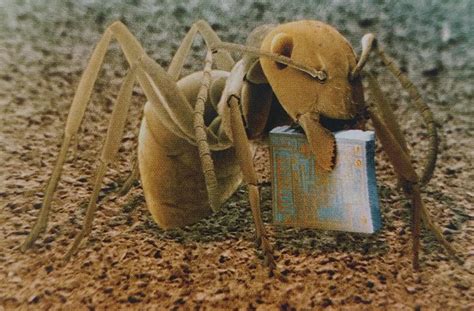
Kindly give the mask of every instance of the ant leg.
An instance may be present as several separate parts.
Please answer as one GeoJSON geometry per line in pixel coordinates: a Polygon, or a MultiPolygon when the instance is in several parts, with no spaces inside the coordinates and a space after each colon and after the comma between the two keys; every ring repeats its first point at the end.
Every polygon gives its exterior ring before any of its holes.
{"type": "Polygon", "coordinates": [[[207,191],[211,208],[215,212],[219,210],[221,203],[219,199],[218,186],[214,165],[209,146],[206,133],[204,119],[204,108],[208,98],[208,94],[211,82],[212,52],[208,51],[206,58],[204,71],[200,89],[199,90],[194,110],[194,126],[196,137],[196,141],[198,146],[201,163],[205,179],[207,191]]]}
{"type": "MultiPolygon", "coordinates": [[[[383,112],[380,116],[374,109],[369,108],[369,113],[375,129],[384,149],[390,160],[399,178],[403,183],[405,194],[412,200],[413,216],[413,265],[416,270],[419,265],[418,257],[420,225],[420,218],[434,234],[438,241],[444,246],[448,253],[459,261],[456,250],[450,245],[442,235],[439,227],[434,224],[421,198],[421,193],[419,183],[419,178],[412,165],[410,157],[404,150],[402,146],[397,140],[390,127],[385,122],[383,112]]],[[[376,103],[378,112],[384,110],[378,107],[383,103],[376,103]]]]}
{"type": "Polygon", "coordinates": [[[377,52],[383,63],[388,69],[399,81],[402,86],[409,94],[416,108],[420,113],[427,127],[429,142],[429,151],[420,180],[420,185],[423,186],[427,184],[430,180],[432,178],[436,163],[439,146],[439,141],[436,127],[432,112],[428,105],[423,100],[418,90],[405,74],[400,69],[391,58],[387,56],[381,46],[377,43],[377,52]]]}
{"type": "Polygon", "coordinates": [[[136,78],[135,73],[136,68],[132,68],[127,74],[122,85],[115,105],[112,114],[107,133],[106,138],[99,161],[99,166],[97,170],[92,194],[89,201],[83,227],[81,231],[76,237],[71,247],[64,258],[68,261],[72,255],[74,255],[78,248],[82,239],[90,233],[92,227],[92,223],[97,206],[96,202],[98,197],[103,179],[107,170],[108,165],[112,162],[119,148],[130,104],[133,87],[136,78]]]}
{"type": "MultiPolygon", "coordinates": [[[[167,71],[170,77],[176,81],[178,80],[185,60],[189,54],[191,46],[198,32],[203,37],[208,47],[216,45],[221,43],[221,40],[207,22],[203,20],[199,20],[193,24],[191,28],[183,39],[170,64],[167,71]]],[[[228,71],[232,69],[234,62],[229,52],[225,51],[219,51],[213,55],[217,69],[228,71]]],[[[129,190],[139,175],[137,162],[135,163],[130,174],[122,186],[119,195],[125,195],[129,190]]]]}
{"type": "Polygon", "coordinates": [[[386,100],[375,77],[370,73],[367,74],[368,84],[371,92],[374,98],[374,101],[378,103],[377,108],[379,109],[384,122],[389,128],[398,142],[405,152],[409,155],[409,152],[406,141],[403,135],[394,113],[390,105],[386,100]]]}
{"type": "Polygon", "coordinates": [[[81,79],[68,115],[62,144],[52,175],[48,182],[39,216],[33,228],[21,247],[22,252],[27,250],[47,227],[48,218],[54,193],[61,175],[62,169],[72,137],[77,134],[81,122],[91,94],[93,85],[96,79],[106,51],[111,39],[112,35],[110,31],[106,31],[94,50],[89,63],[81,79]]]}
{"type": "MultiPolygon", "coordinates": [[[[395,137],[389,127],[384,123],[379,115],[370,109],[369,114],[377,134],[382,144],[383,148],[390,160],[399,179],[399,180],[403,180],[405,186],[418,183],[418,177],[412,165],[409,157],[395,137]]],[[[418,271],[419,265],[419,248],[420,218],[420,209],[424,206],[420,205],[421,200],[419,191],[410,193],[410,197],[412,198],[412,216],[413,264],[414,269],[418,271]]]]}
{"type": "MultiPolygon", "coordinates": [[[[197,33],[200,33],[204,39],[207,47],[209,48],[216,45],[221,44],[221,40],[207,22],[203,20],[200,20],[193,24],[190,30],[189,30],[175,54],[168,68],[167,72],[173,79],[178,80],[181,71],[185,60],[188,55],[194,39],[197,33]]],[[[226,71],[230,71],[234,65],[234,61],[229,52],[220,50],[216,52],[213,56],[214,57],[217,69],[226,71]]]]}
{"type": "Polygon", "coordinates": [[[253,165],[253,159],[249,143],[242,120],[238,100],[235,96],[231,96],[228,100],[230,107],[230,122],[235,149],[238,160],[243,172],[244,180],[248,183],[249,199],[256,230],[257,242],[264,252],[265,260],[265,264],[269,267],[271,272],[276,268],[276,264],[274,260],[273,250],[268,239],[261,215],[259,189],[257,183],[257,179],[254,166],[253,165]]]}
{"type": "Polygon", "coordinates": [[[130,190],[135,182],[139,177],[138,161],[136,153],[135,152],[134,157],[132,169],[129,175],[125,181],[122,185],[118,193],[121,196],[126,195],[130,190]]]}
{"type": "Polygon", "coordinates": [[[21,247],[21,251],[26,251],[46,228],[50,209],[53,196],[61,175],[62,169],[72,137],[77,134],[80,125],[95,82],[106,52],[112,38],[118,41],[130,66],[138,61],[140,66],[136,73],[136,77],[151,104],[158,110],[158,119],[178,136],[193,144],[195,139],[192,127],[192,109],[184,96],[178,88],[175,81],[157,64],[147,56],[137,39],[133,36],[123,23],[115,22],[107,28],[94,50],[87,67],[81,78],[68,115],[62,145],[51,177],[48,183],[39,216],[32,230],[21,247]],[[172,108],[169,103],[173,103],[172,108]]]}
{"type": "MultiPolygon", "coordinates": [[[[429,140],[429,145],[428,154],[420,180],[420,186],[426,185],[432,177],[434,171],[438,153],[439,145],[439,141],[433,115],[429,107],[422,99],[418,90],[405,74],[400,69],[389,56],[387,56],[382,48],[373,34],[369,33],[369,34],[364,35],[361,41],[362,45],[362,52],[357,65],[351,73],[351,78],[355,78],[359,76],[366,62],[371,51],[375,49],[383,63],[387,68],[398,80],[402,86],[409,94],[416,108],[419,112],[427,125],[429,140]]],[[[393,133],[397,139],[403,142],[403,138],[400,140],[400,131],[396,129],[396,126],[391,125],[390,117],[386,119],[386,125],[393,127],[393,133]]],[[[404,149],[406,149],[404,144],[402,143],[404,149]]]]}
{"type": "Polygon", "coordinates": [[[258,245],[263,250],[265,258],[265,263],[270,269],[271,275],[276,266],[271,245],[268,239],[261,215],[260,202],[260,197],[257,178],[253,162],[253,158],[249,141],[245,129],[240,108],[240,103],[239,92],[245,73],[245,63],[239,62],[234,67],[228,79],[221,98],[225,108],[223,112],[223,125],[224,129],[233,142],[237,159],[243,174],[244,179],[248,186],[249,197],[250,205],[255,225],[258,245]]]}

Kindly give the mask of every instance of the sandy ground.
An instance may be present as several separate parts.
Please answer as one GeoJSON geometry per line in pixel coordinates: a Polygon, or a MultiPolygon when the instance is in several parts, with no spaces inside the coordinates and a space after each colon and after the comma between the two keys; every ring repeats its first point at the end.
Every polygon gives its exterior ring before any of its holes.
{"type": "MultiPolygon", "coordinates": [[[[474,40],[472,34],[473,1],[421,1],[417,5],[396,1],[381,2],[363,1],[323,1],[318,5],[305,1],[289,5],[282,1],[239,1],[239,5],[224,1],[106,1],[15,1],[1,0],[0,8],[0,191],[0,309],[250,309],[308,310],[313,309],[474,309],[473,270],[474,261],[473,116],[474,40]],[[91,190],[91,181],[115,95],[126,67],[121,54],[115,43],[107,57],[79,135],[75,157],[71,154],[56,194],[48,230],[24,255],[19,249],[38,214],[44,186],[50,175],[59,146],[68,109],[80,76],[93,46],[107,25],[118,19],[124,21],[143,44],[149,54],[165,67],[191,23],[199,18],[206,18],[224,40],[243,43],[247,34],[257,25],[307,18],[323,20],[336,26],[360,52],[359,41],[363,33],[374,32],[419,88],[435,114],[441,138],[441,152],[433,180],[424,190],[424,201],[446,236],[464,255],[465,263],[460,265],[449,259],[430,233],[423,231],[420,273],[411,268],[409,212],[406,200],[397,192],[395,178],[384,154],[378,149],[377,160],[380,199],[384,226],[380,232],[372,236],[300,229],[283,229],[271,225],[269,170],[265,150],[261,148],[257,162],[261,183],[264,219],[277,254],[280,277],[269,278],[253,245],[254,230],[245,189],[239,190],[217,215],[181,230],[163,231],[151,220],[139,184],[125,197],[118,197],[113,192],[129,171],[144,99],[142,91],[137,88],[119,159],[107,175],[99,210],[90,239],[69,264],[64,265],[63,256],[82,222],[85,202],[91,190]]],[[[420,155],[425,149],[426,134],[406,95],[375,59],[368,66],[377,74],[389,98],[399,107],[397,113],[414,155],[420,155]]],[[[185,74],[201,69],[204,51],[198,41],[185,68],[185,74]]]]}

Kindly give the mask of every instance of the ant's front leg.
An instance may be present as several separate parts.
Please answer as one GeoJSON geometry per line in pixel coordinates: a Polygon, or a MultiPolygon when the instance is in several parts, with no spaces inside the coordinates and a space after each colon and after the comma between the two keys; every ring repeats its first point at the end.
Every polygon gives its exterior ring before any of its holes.
{"type": "MultiPolygon", "coordinates": [[[[369,114],[377,134],[380,139],[384,150],[388,156],[401,183],[406,196],[411,200],[413,210],[412,215],[413,256],[413,266],[416,271],[419,267],[419,261],[420,227],[422,219],[427,227],[432,231],[438,241],[444,246],[448,253],[458,261],[462,261],[457,254],[457,252],[443,236],[438,226],[434,224],[422,200],[420,186],[422,182],[418,176],[413,166],[404,141],[399,136],[401,132],[397,122],[393,118],[393,113],[388,105],[382,100],[377,100],[374,107],[369,107],[369,114]]],[[[368,75],[368,82],[372,92],[376,94],[381,92],[377,82],[371,75],[368,75]]]]}

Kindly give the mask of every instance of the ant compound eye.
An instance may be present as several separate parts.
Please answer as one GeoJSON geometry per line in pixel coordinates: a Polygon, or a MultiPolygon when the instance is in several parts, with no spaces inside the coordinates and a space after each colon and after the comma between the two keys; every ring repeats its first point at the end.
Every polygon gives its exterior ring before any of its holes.
{"type": "MultiPolygon", "coordinates": [[[[291,58],[292,53],[293,49],[293,38],[289,35],[285,33],[279,33],[273,37],[271,44],[271,52],[276,54],[290,58],[291,58]]],[[[276,62],[276,65],[278,69],[285,69],[288,65],[276,62]]]]}

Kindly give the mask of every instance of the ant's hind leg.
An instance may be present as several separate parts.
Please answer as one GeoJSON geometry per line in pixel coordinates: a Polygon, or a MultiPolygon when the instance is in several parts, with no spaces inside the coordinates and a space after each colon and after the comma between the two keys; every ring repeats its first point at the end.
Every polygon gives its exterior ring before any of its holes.
{"type": "Polygon", "coordinates": [[[61,175],[63,165],[66,158],[68,149],[71,142],[71,138],[77,134],[80,125],[92,91],[93,85],[96,79],[108,46],[110,42],[112,35],[109,31],[106,31],[94,50],[87,68],[84,72],[69,112],[66,124],[64,136],[60,151],[51,177],[48,182],[39,216],[33,228],[21,247],[23,252],[30,248],[39,235],[46,229],[52,200],[56,188],[61,175]]]}
{"type": "Polygon", "coordinates": [[[102,182],[108,166],[113,160],[119,148],[130,104],[132,94],[133,86],[135,82],[135,68],[132,68],[128,73],[123,83],[116,101],[109,125],[105,142],[99,161],[99,166],[97,170],[92,194],[89,201],[87,209],[86,216],[82,230],[76,237],[72,246],[66,255],[66,260],[69,260],[72,255],[76,252],[83,238],[87,236],[90,232],[92,227],[92,223],[97,206],[96,202],[99,194],[102,182]]]}
{"type": "Polygon", "coordinates": [[[21,247],[21,251],[26,251],[46,228],[50,209],[53,196],[61,175],[62,169],[72,137],[77,134],[79,127],[81,123],[96,80],[108,47],[112,38],[116,38],[131,68],[138,65],[136,72],[136,79],[144,91],[147,98],[159,112],[160,120],[177,135],[189,141],[193,141],[194,137],[192,126],[192,111],[183,95],[178,88],[175,81],[157,64],[147,56],[137,39],[133,36],[123,23],[115,22],[107,28],[94,50],[86,69],[83,73],[73,100],[67,119],[63,141],[53,172],[46,188],[45,194],[39,216],[30,233],[21,247]],[[173,108],[169,103],[174,102],[173,108]],[[160,101],[160,96],[165,99],[160,101]]]}

